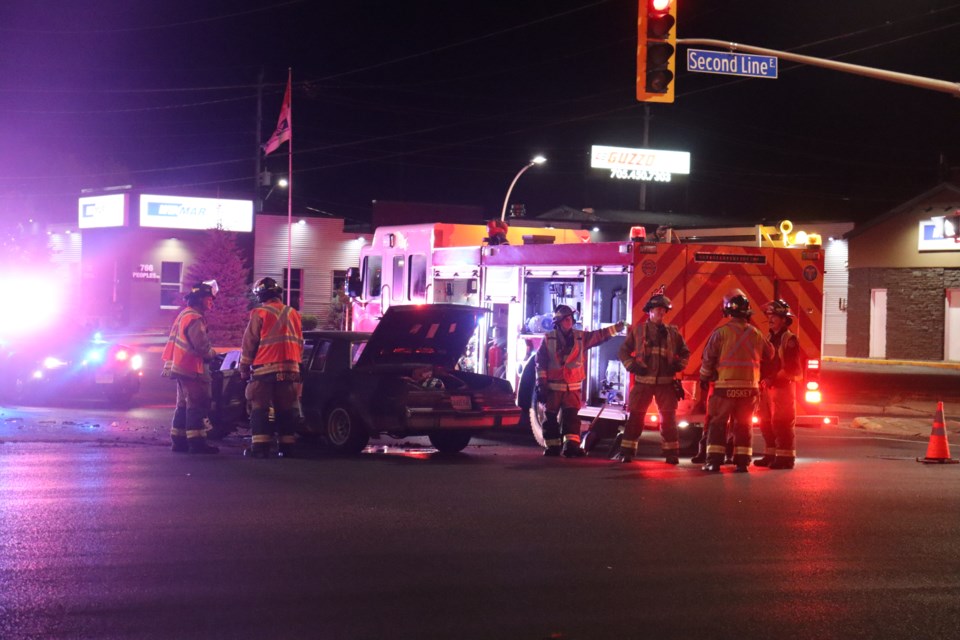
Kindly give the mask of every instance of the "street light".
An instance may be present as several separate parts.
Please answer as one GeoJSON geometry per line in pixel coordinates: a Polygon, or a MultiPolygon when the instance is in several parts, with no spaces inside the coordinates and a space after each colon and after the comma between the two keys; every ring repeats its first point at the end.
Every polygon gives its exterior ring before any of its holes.
{"type": "Polygon", "coordinates": [[[511,183],[507,191],[502,210],[501,221],[505,221],[505,217],[510,196],[511,193],[517,181],[523,173],[533,166],[542,164],[546,162],[546,158],[541,155],[535,157],[518,172],[511,183]]]}

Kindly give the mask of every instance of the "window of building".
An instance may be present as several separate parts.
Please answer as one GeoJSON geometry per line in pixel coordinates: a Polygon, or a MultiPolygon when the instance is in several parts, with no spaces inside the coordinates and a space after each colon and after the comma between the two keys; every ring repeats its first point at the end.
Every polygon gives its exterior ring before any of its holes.
{"type": "MultiPolygon", "coordinates": [[[[301,310],[303,269],[290,269],[289,294],[289,305],[298,310],[301,310]]],[[[283,281],[281,285],[286,291],[288,282],[287,280],[288,270],[283,268],[283,281]]]]}
{"type": "Polygon", "coordinates": [[[426,296],[427,268],[427,261],[426,256],[420,254],[410,255],[409,262],[409,271],[410,275],[409,290],[409,296],[410,300],[423,300],[426,296]]]}
{"type": "Polygon", "coordinates": [[[160,279],[160,308],[173,309],[179,308],[183,302],[181,290],[181,279],[183,262],[161,262],[160,279]]]}
{"type": "Polygon", "coordinates": [[[332,270],[332,291],[335,292],[341,290],[346,292],[347,270],[332,270]]]}
{"type": "Polygon", "coordinates": [[[391,298],[396,301],[402,300],[404,296],[404,284],[405,280],[404,273],[405,261],[404,256],[398,255],[393,257],[392,285],[391,298]]]}

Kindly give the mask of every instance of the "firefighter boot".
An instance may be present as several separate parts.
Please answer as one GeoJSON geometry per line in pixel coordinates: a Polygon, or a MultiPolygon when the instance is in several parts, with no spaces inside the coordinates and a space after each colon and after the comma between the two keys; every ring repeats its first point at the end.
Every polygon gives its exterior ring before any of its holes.
{"type": "Polygon", "coordinates": [[[572,440],[568,440],[563,444],[562,455],[567,458],[583,457],[586,453],[579,446],[580,443],[572,440]]]}
{"type": "Polygon", "coordinates": [[[793,469],[795,466],[795,458],[782,456],[777,456],[769,466],[770,469],[793,469]]]}
{"type": "Polygon", "coordinates": [[[714,461],[710,461],[703,465],[702,470],[706,472],[713,473],[719,473],[721,468],[721,463],[714,461]]]}
{"type": "Polygon", "coordinates": [[[186,407],[177,407],[172,420],[171,429],[171,443],[172,441],[171,451],[178,453],[186,453],[188,449],[186,430],[186,407]]]}
{"type": "Polygon", "coordinates": [[[271,450],[271,445],[273,438],[269,422],[269,415],[267,409],[253,409],[250,413],[251,437],[252,445],[244,452],[247,457],[262,459],[269,457],[271,450]]]}
{"type": "Polygon", "coordinates": [[[766,454],[759,458],[753,461],[753,466],[764,467],[769,467],[775,461],[775,456],[768,454],[766,454]]]}
{"type": "Polygon", "coordinates": [[[249,448],[244,450],[244,456],[257,459],[265,459],[269,457],[270,453],[270,448],[269,444],[263,443],[254,443],[249,448]]]}
{"type": "Polygon", "coordinates": [[[666,464],[673,465],[678,465],[680,461],[679,460],[679,456],[675,454],[666,454],[665,459],[666,464]]]}
{"type": "Polygon", "coordinates": [[[215,454],[219,452],[219,448],[214,446],[209,445],[204,437],[188,438],[188,452],[192,454],[215,454]]]}
{"type": "Polygon", "coordinates": [[[627,447],[621,447],[619,451],[615,456],[615,459],[622,463],[630,463],[633,461],[634,449],[627,447]]]}
{"type": "Polygon", "coordinates": [[[561,453],[561,447],[558,445],[550,445],[545,448],[543,455],[546,457],[559,457],[561,453]]]}
{"type": "Polygon", "coordinates": [[[218,448],[207,444],[203,425],[206,412],[202,409],[188,408],[186,411],[186,417],[187,427],[186,431],[188,447],[188,453],[195,454],[214,454],[219,452],[218,448]]]}
{"type": "Polygon", "coordinates": [[[691,462],[697,464],[701,464],[706,462],[707,454],[706,455],[707,441],[707,430],[705,427],[698,444],[698,452],[691,458],[691,462]]]}
{"type": "Polygon", "coordinates": [[[298,457],[295,445],[296,439],[295,430],[300,411],[296,410],[276,411],[276,423],[278,434],[278,455],[282,458],[293,458],[298,457]]]}

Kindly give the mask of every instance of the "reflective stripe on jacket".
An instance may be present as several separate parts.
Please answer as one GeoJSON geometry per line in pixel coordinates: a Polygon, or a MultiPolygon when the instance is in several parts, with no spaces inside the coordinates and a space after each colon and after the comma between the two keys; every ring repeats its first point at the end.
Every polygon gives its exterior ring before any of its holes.
{"type": "Polygon", "coordinates": [[[546,333],[537,354],[536,362],[538,378],[547,381],[549,390],[560,391],[568,391],[579,390],[585,377],[584,351],[600,344],[617,334],[616,325],[611,326],[600,330],[587,332],[575,329],[571,331],[570,336],[565,338],[559,335],[559,330],[550,331],[546,333]]]}
{"type": "Polygon", "coordinates": [[[164,363],[163,371],[165,375],[192,377],[205,375],[204,362],[205,353],[199,355],[186,334],[193,322],[201,322],[200,327],[205,335],[206,329],[206,321],[202,313],[192,307],[187,306],[179,314],[172,325],[169,336],[162,355],[164,363]]]}
{"type": "Polygon", "coordinates": [[[301,318],[297,310],[278,301],[269,301],[252,310],[247,328],[244,334],[240,364],[253,366],[255,375],[286,372],[299,372],[303,344],[301,318]]]}
{"type": "Polygon", "coordinates": [[[759,389],[760,365],[769,363],[774,358],[774,349],[756,327],[739,318],[732,318],[729,322],[716,329],[711,335],[704,349],[700,374],[701,380],[715,380],[715,388],[742,388],[759,389]]]}

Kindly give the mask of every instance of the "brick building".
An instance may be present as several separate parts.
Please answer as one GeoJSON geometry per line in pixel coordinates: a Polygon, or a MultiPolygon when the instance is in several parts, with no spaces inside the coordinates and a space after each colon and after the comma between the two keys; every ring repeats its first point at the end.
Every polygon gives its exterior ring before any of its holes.
{"type": "Polygon", "coordinates": [[[957,233],[950,222],[951,215],[960,209],[960,186],[944,183],[864,224],[859,224],[848,234],[849,298],[847,302],[847,356],[934,361],[960,361],[960,244],[949,235],[957,233]]]}

